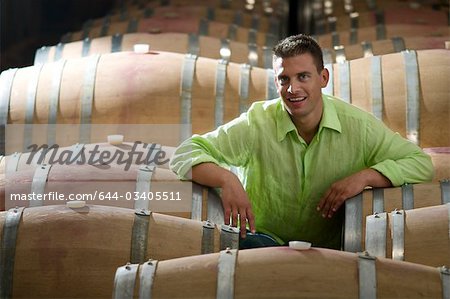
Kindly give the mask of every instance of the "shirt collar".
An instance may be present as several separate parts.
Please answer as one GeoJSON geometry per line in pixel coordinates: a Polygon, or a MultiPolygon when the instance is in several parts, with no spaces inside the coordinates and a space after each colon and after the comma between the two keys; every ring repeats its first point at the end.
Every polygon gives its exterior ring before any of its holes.
{"type": "MultiPolygon", "coordinates": [[[[319,134],[322,132],[323,128],[327,128],[332,129],[340,133],[341,131],[341,125],[336,110],[335,106],[330,98],[326,95],[322,95],[323,105],[323,113],[321,122],[318,129],[319,134]]],[[[276,124],[277,124],[277,139],[279,142],[283,140],[289,132],[297,130],[291,119],[282,102],[280,97],[278,101],[276,124]]]]}

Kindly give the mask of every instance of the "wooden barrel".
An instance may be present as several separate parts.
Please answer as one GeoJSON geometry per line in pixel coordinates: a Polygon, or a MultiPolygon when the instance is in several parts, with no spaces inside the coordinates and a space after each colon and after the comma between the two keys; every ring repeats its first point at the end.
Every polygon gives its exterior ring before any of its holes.
{"type": "Polygon", "coordinates": [[[435,180],[441,180],[450,179],[450,147],[438,147],[434,148],[424,148],[424,152],[431,156],[432,161],[435,169],[435,180]]]}
{"type": "MultiPolygon", "coordinates": [[[[436,49],[432,50],[406,51],[404,52],[370,57],[334,64],[332,68],[332,76],[324,93],[333,94],[367,111],[371,112],[393,130],[423,147],[447,147],[450,143],[450,135],[445,128],[450,127],[450,105],[448,100],[450,96],[450,85],[446,83],[450,75],[450,51],[445,49],[436,49]]],[[[327,66],[330,70],[332,66],[327,66]]]]}
{"type": "MultiPolygon", "coordinates": [[[[244,10],[247,12],[267,15],[278,14],[283,12],[284,0],[271,0],[255,1],[249,0],[245,1],[203,0],[195,0],[195,5],[234,10],[244,10]]],[[[117,9],[116,11],[124,11],[135,8],[143,8],[155,2],[159,4],[170,6],[190,6],[194,3],[189,0],[177,0],[151,1],[142,0],[132,1],[128,1],[118,0],[116,5],[117,9]]]]}
{"type": "Polygon", "coordinates": [[[344,46],[339,46],[332,49],[323,49],[324,55],[324,63],[330,63],[339,62],[377,55],[381,55],[404,51],[408,49],[411,50],[436,49],[445,49],[445,42],[449,41],[450,37],[394,37],[390,39],[371,41],[364,41],[359,44],[344,46]]]}
{"type": "Polygon", "coordinates": [[[399,36],[402,37],[427,36],[436,37],[446,37],[450,36],[450,27],[446,26],[422,25],[393,24],[395,25],[376,26],[359,28],[353,31],[343,31],[314,36],[316,39],[323,48],[333,48],[336,46],[344,45],[344,46],[357,44],[366,41],[383,40],[399,36]]]}
{"type": "MultiPolygon", "coordinates": [[[[7,92],[2,93],[0,112],[0,123],[17,124],[179,124],[192,124],[192,133],[202,133],[210,131],[219,125],[231,120],[247,109],[252,101],[261,100],[277,96],[272,70],[256,68],[191,55],[154,51],[146,54],[127,52],[114,53],[49,63],[42,65],[4,71],[0,77],[0,84],[7,92]]],[[[28,145],[32,144],[30,131],[23,130],[24,144],[28,145]]],[[[82,131],[77,142],[90,144],[86,132],[82,131]]],[[[14,137],[21,138],[20,130],[15,130],[14,137]]],[[[181,139],[191,136],[191,132],[185,132],[181,139]]],[[[57,142],[60,146],[67,146],[73,143],[66,144],[57,142]]]]}
{"type": "Polygon", "coordinates": [[[265,33],[242,27],[239,27],[233,24],[222,23],[193,17],[184,17],[182,18],[177,16],[169,18],[162,16],[155,16],[149,18],[111,23],[105,31],[102,26],[93,27],[85,31],[80,31],[66,34],[62,39],[62,42],[76,41],[81,40],[87,37],[92,38],[109,35],[139,32],[153,33],[153,34],[170,32],[189,33],[195,33],[201,35],[206,35],[218,38],[226,38],[237,41],[247,43],[253,43],[261,46],[265,46],[271,48],[276,44],[277,37],[270,33],[265,33]]]}
{"type": "Polygon", "coordinates": [[[178,17],[183,18],[188,17],[205,18],[211,21],[215,21],[225,23],[231,23],[241,27],[249,28],[263,32],[269,32],[277,36],[280,34],[280,23],[279,19],[273,16],[269,17],[253,14],[246,13],[241,10],[236,10],[216,8],[205,6],[158,6],[161,4],[153,2],[148,4],[145,8],[141,9],[135,8],[124,10],[119,13],[111,14],[99,19],[89,20],[83,25],[83,29],[98,26],[108,26],[109,23],[134,19],[146,18],[154,16],[164,16],[168,18],[178,17]]]}
{"type": "Polygon", "coordinates": [[[213,254],[162,261],[153,261],[139,265],[130,265],[117,268],[114,285],[114,298],[124,298],[122,294],[140,294],[142,298],[285,298],[438,298],[442,298],[447,289],[446,276],[439,274],[447,270],[406,262],[401,262],[380,258],[372,258],[367,256],[318,248],[300,251],[285,247],[273,247],[238,251],[230,250],[213,254]]]}
{"type": "Polygon", "coordinates": [[[450,265],[450,234],[449,230],[450,218],[450,202],[449,204],[409,210],[397,210],[390,213],[378,213],[374,215],[367,216],[366,221],[365,249],[372,255],[391,258],[398,260],[411,262],[433,266],[450,265]]]}
{"type": "Polygon", "coordinates": [[[60,205],[42,207],[13,209],[7,212],[0,212],[0,242],[5,250],[1,251],[1,289],[5,298],[111,298],[113,285],[114,273],[118,266],[131,260],[140,260],[136,263],[142,263],[149,258],[160,259],[168,259],[217,251],[227,245],[237,249],[238,236],[237,231],[226,226],[220,228],[213,224],[153,213],[148,216],[136,214],[134,210],[121,208],[90,205],[80,208],[70,208],[60,205]]]}
{"type": "Polygon", "coordinates": [[[376,213],[390,212],[396,210],[409,210],[445,204],[450,203],[450,183],[447,179],[437,183],[408,184],[401,187],[389,188],[381,188],[369,189],[352,198],[345,201],[344,250],[354,252],[362,251],[364,247],[365,239],[366,216],[372,215],[376,213]]]}
{"type": "Polygon", "coordinates": [[[246,63],[252,66],[267,68],[272,68],[272,50],[266,47],[261,47],[254,44],[249,44],[206,36],[200,36],[196,34],[176,33],[163,33],[159,34],[139,33],[128,33],[102,37],[91,39],[87,38],[82,41],[78,41],[67,43],[61,43],[52,47],[45,46],[37,50],[35,56],[35,64],[43,63],[65,59],[69,59],[83,57],[95,54],[100,54],[124,51],[133,51],[134,44],[148,44],[153,51],[163,51],[179,53],[188,53],[204,57],[215,59],[223,59],[231,62],[240,63],[246,63]]]}
{"type": "Polygon", "coordinates": [[[180,181],[173,172],[168,169],[169,160],[175,149],[157,144],[133,143],[126,142],[119,145],[112,145],[108,143],[84,144],[77,144],[71,147],[51,147],[46,151],[37,147],[32,153],[15,153],[0,160],[0,211],[17,206],[23,207],[62,204],[75,199],[81,200],[94,204],[137,209],[144,208],[160,213],[198,220],[210,220],[216,223],[223,224],[224,216],[221,200],[215,190],[189,181],[180,181]]]}
{"type": "Polygon", "coordinates": [[[402,8],[397,8],[382,10],[363,12],[355,12],[345,15],[340,15],[336,17],[329,17],[324,21],[315,21],[315,34],[323,34],[329,32],[353,30],[357,30],[360,28],[374,26],[382,26],[396,24],[426,25],[443,26],[448,26],[448,12],[442,11],[438,11],[428,8],[417,9],[406,7],[402,8]]]}

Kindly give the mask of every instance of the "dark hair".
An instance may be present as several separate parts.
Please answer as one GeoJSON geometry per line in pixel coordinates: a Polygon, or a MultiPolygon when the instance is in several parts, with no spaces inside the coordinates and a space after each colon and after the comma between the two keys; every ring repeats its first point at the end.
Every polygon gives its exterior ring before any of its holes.
{"type": "Polygon", "coordinates": [[[274,59],[279,58],[288,58],[307,53],[311,54],[314,60],[317,69],[319,73],[323,70],[324,66],[323,60],[323,56],[321,48],[315,40],[310,36],[301,34],[290,36],[280,41],[273,49],[274,59]]]}

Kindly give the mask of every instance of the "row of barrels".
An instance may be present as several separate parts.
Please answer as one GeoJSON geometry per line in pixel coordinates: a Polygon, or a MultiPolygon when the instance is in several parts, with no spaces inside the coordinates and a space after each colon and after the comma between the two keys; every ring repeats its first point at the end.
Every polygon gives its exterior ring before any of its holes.
{"type": "MultiPolygon", "coordinates": [[[[256,43],[262,46],[270,46],[273,42],[273,37],[277,37],[282,30],[283,24],[275,17],[262,18],[256,15],[247,14],[241,11],[236,12],[232,11],[201,6],[160,7],[158,3],[151,2],[147,8],[127,11],[100,19],[92,20],[86,23],[81,31],[71,33],[64,36],[63,41],[67,42],[75,39],[104,36],[116,32],[148,32],[152,33],[177,32],[206,34],[222,38],[235,36],[239,41],[250,42],[250,34],[256,30],[264,33],[256,39],[256,43]]],[[[426,9],[400,8],[383,11],[360,13],[356,12],[338,17],[328,17],[327,22],[319,29],[314,32],[317,34],[350,31],[362,41],[375,34],[378,39],[389,37],[395,34],[401,36],[414,28],[428,33],[426,34],[448,36],[448,16],[445,12],[426,9]],[[372,27],[376,29],[375,33],[363,28],[372,27]]],[[[352,43],[358,42],[357,37],[352,43]]],[[[353,41],[350,37],[349,42],[353,41]]]]}
{"type": "Polygon", "coordinates": [[[401,8],[422,9],[427,10],[431,9],[437,11],[447,12],[448,4],[444,1],[440,0],[400,1],[378,0],[336,0],[332,1],[328,0],[313,0],[312,2],[311,8],[315,17],[314,22],[320,21],[320,17],[332,15],[335,16],[341,16],[348,15],[354,12],[363,12],[376,11],[382,9],[388,10],[401,8]]]}
{"type": "Polygon", "coordinates": [[[142,263],[150,258],[163,260],[215,252],[228,248],[237,248],[238,233],[235,228],[155,213],[138,213],[131,209],[94,205],[73,208],[65,205],[51,205],[46,207],[14,208],[6,212],[0,212],[0,237],[2,248],[0,252],[0,292],[1,298],[77,298],[111,298],[115,270],[118,266],[129,261],[133,263],[142,263]]]}
{"type": "MultiPolygon", "coordinates": [[[[276,97],[276,92],[272,70],[188,55],[158,51],[145,54],[126,52],[90,56],[85,58],[73,59],[5,71],[0,76],[0,84],[2,88],[0,112],[1,124],[15,128],[8,152],[22,151],[33,142],[33,136],[42,133],[29,127],[35,124],[144,124],[192,124],[192,133],[204,133],[234,118],[244,111],[253,101],[276,97]],[[158,82],[157,86],[148,82],[158,82]]],[[[411,51],[364,58],[329,65],[331,80],[324,92],[336,95],[367,111],[371,111],[391,128],[423,147],[449,147],[450,137],[446,129],[449,125],[448,86],[446,79],[450,74],[450,54],[446,49],[411,51]]],[[[79,142],[90,143],[80,131],[79,142]]],[[[130,136],[135,141],[141,136],[130,136]]],[[[56,140],[62,146],[71,145],[62,143],[56,140]]]]}
{"type": "MultiPolygon", "coordinates": [[[[283,0],[261,0],[257,1],[253,0],[236,1],[230,0],[200,0],[195,2],[195,4],[205,6],[233,10],[241,10],[249,13],[253,13],[266,16],[270,16],[274,15],[279,17],[284,15],[288,11],[287,2],[283,0]]],[[[132,9],[144,9],[149,6],[157,5],[162,6],[183,7],[193,5],[192,1],[188,0],[116,0],[114,7],[113,12],[123,12],[132,9]]]]}
{"type": "Polygon", "coordinates": [[[209,220],[220,224],[224,223],[220,199],[215,191],[187,181],[180,181],[168,166],[169,160],[176,148],[139,142],[122,142],[116,143],[76,144],[70,147],[47,147],[35,148],[32,152],[21,153],[17,152],[0,160],[1,177],[0,182],[0,210],[8,210],[17,206],[31,207],[64,203],[70,200],[81,200],[93,204],[98,204],[139,210],[143,209],[198,220],[209,220]]]}
{"type": "MultiPolygon", "coordinates": [[[[192,33],[162,33],[158,34],[142,33],[119,33],[109,36],[94,38],[86,38],[82,40],[66,43],[60,43],[54,46],[45,46],[37,50],[35,56],[35,65],[64,59],[70,59],[84,57],[95,54],[101,54],[125,51],[133,51],[135,44],[150,44],[153,51],[165,51],[179,53],[186,53],[214,59],[221,59],[240,64],[248,64],[254,67],[267,68],[272,68],[272,57],[271,49],[254,44],[241,42],[192,33]]],[[[426,49],[445,49],[448,36],[407,36],[399,37],[394,34],[392,38],[372,41],[365,41],[360,44],[346,45],[341,44],[339,39],[335,39],[334,45],[329,44],[324,50],[324,59],[326,63],[340,62],[344,60],[352,60],[373,55],[380,55],[403,51],[407,49],[421,50],[426,49]]]]}
{"type": "MultiPolygon", "coordinates": [[[[83,200],[89,203],[137,210],[154,211],[199,220],[210,220],[221,225],[223,221],[220,198],[214,193],[185,181],[179,181],[175,175],[168,170],[168,161],[162,153],[170,156],[175,148],[164,146],[133,143],[114,144],[101,143],[97,144],[78,145],[70,148],[54,148],[45,152],[24,153],[6,157],[0,161],[0,167],[7,170],[0,201],[8,211],[19,205],[33,207],[47,205],[63,204],[77,198],[70,198],[70,194],[84,195],[83,200]],[[92,163],[77,165],[74,161],[86,159],[85,154],[95,153],[90,159],[97,160],[107,152],[111,153],[109,157],[119,150],[127,157],[134,157],[126,170],[126,165],[113,161],[109,163],[92,163]],[[129,155],[130,151],[144,154],[146,161],[137,155],[129,155]],[[141,197],[142,194],[152,194],[152,198],[141,197]],[[166,198],[157,198],[158,195],[167,194],[166,198]],[[68,160],[72,160],[71,165],[63,165],[68,160]],[[173,190],[178,190],[175,196],[173,190]],[[32,199],[28,194],[34,194],[32,199]],[[68,158],[67,153],[73,154],[68,158]]],[[[403,254],[402,259],[430,265],[448,264],[449,221],[450,185],[449,180],[436,181],[432,183],[407,185],[401,187],[366,190],[357,197],[346,202],[345,232],[344,249],[350,251],[374,250],[372,246],[378,247],[384,243],[383,256],[392,257],[393,246],[389,242],[395,235],[386,233],[389,229],[388,221],[397,214],[402,215],[403,254]],[[373,229],[368,225],[373,222],[373,213],[377,219],[384,221],[384,239],[374,242],[371,233],[379,237],[382,232],[373,229]],[[390,216],[380,217],[384,212],[399,209],[390,216]],[[434,249],[434,254],[428,254],[434,249]],[[429,242],[422,241],[428,238],[429,242]]],[[[449,178],[448,154],[446,164],[436,163],[449,178]]],[[[435,155],[435,161],[442,157],[435,155]]]]}
{"type": "Polygon", "coordinates": [[[215,225],[155,213],[145,216],[135,214],[132,210],[99,206],[86,206],[82,208],[69,208],[65,206],[49,206],[36,208],[22,208],[0,213],[0,227],[8,225],[3,231],[2,242],[14,242],[14,256],[8,262],[13,261],[13,268],[1,267],[0,272],[4,280],[8,280],[10,289],[2,288],[2,295],[14,294],[14,298],[28,298],[31,292],[35,298],[112,298],[133,298],[133,294],[141,294],[141,298],[224,298],[215,293],[228,294],[225,298],[242,297],[275,298],[297,297],[313,293],[320,298],[415,298],[445,298],[448,290],[448,269],[378,258],[365,254],[358,255],[352,253],[316,248],[303,251],[297,251],[286,247],[244,250],[239,252],[235,249],[237,232],[219,228],[215,225]],[[144,244],[140,243],[137,236],[139,220],[146,221],[144,244]],[[132,263],[121,267],[131,257],[132,263]],[[292,282],[302,280],[301,286],[292,282]]]}
{"type": "MultiPolygon", "coordinates": [[[[180,213],[179,216],[201,220],[212,220],[217,223],[224,221],[211,213],[205,214],[200,210],[194,212],[195,208],[214,204],[220,207],[220,202],[212,191],[209,199],[196,202],[191,193],[198,193],[201,199],[204,191],[196,192],[191,182],[178,180],[175,174],[170,171],[168,165],[175,148],[156,144],[149,144],[135,141],[112,144],[108,143],[76,144],[70,147],[34,147],[31,153],[17,153],[0,158],[1,179],[0,194],[0,210],[10,209],[18,205],[32,206],[36,204],[24,195],[29,194],[59,193],[67,195],[82,190],[82,194],[94,194],[100,192],[104,194],[117,194],[112,198],[93,198],[89,200],[93,203],[132,208],[136,207],[138,197],[134,196],[134,192],[140,192],[139,188],[146,192],[172,194],[170,202],[148,202],[146,208],[158,212],[180,213]],[[188,215],[190,211],[201,216],[188,215]],[[23,199],[12,194],[21,194],[23,199]]],[[[414,203],[414,197],[419,205],[410,204],[404,206],[421,207],[448,202],[448,181],[442,178],[450,178],[450,166],[449,153],[430,152],[432,160],[438,174],[432,184],[407,185],[401,188],[389,188],[378,196],[380,209],[371,210],[369,206],[364,207],[364,216],[387,209],[404,208],[400,198],[407,198],[414,203]]],[[[52,201],[41,200],[39,205],[52,203],[52,201]]]]}
{"type": "MultiPolygon", "coordinates": [[[[154,18],[130,19],[118,16],[111,16],[105,19],[91,21],[86,23],[82,31],[71,33],[65,36],[57,48],[59,52],[63,52],[61,48],[67,47],[66,43],[84,39],[83,51],[77,51],[78,55],[85,55],[89,53],[92,42],[97,42],[97,38],[107,35],[111,37],[116,35],[113,50],[124,49],[128,51],[129,47],[121,46],[122,35],[133,32],[144,33],[163,33],[174,32],[183,33],[193,36],[208,36],[250,44],[255,44],[261,47],[271,47],[278,39],[282,22],[276,18],[267,18],[257,17],[240,12],[234,12],[203,6],[183,7],[158,7],[156,2],[150,2],[155,6],[153,10],[157,11],[154,18]],[[235,22],[230,25],[224,22],[228,21],[235,22]]],[[[426,13],[417,9],[410,12],[394,13],[392,14],[403,16],[405,20],[394,19],[391,24],[378,24],[364,23],[357,27],[352,27],[352,24],[361,23],[355,20],[337,23],[328,34],[321,34],[318,39],[322,46],[328,48],[339,46],[354,45],[364,41],[384,40],[395,37],[415,37],[419,31],[421,36],[438,37],[447,38],[450,33],[446,20],[447,16],[441,12],[430,11],[426,13]],[[417,14],[428,18],[432,21],[415,24],[408,17],[414,18],[417,14]]],[[[49,51],[48,46],[40,50],[44,56],[49,51]]],[[[416,48],[412,45],[406,45],[411,49],[421,49],[420,47],[416,48]]],[[[55,55],[58,59],[63,53],[55,55]]],[[[444,48],[441,44],[438,48],[444,48]]]]}
{"type": "Polygon", "coordinates": [[[365,27],[375,25],[381,26],[394,23],[403,23],[413,25],[437,25],[444,26],[449,24],[448,2],[436,0],[428,1],[384,1],[380,0],[366,1],[357,1],[347,0],[341,1],[313,0],[311,7],[314,18],[311,32],[318,34],[323,34],[329,32],[347,30],[350,28],[353,30],[359,27],[365,27]],[[347,24],[346,28],[341,27],[343,23],[347,24]]]}
{"type": "MultiPolygon", "coordinates": [[[[29,297],[31,293],[44,297],[100,297],[131,298],[133,293],[140,293],[143,298],[160,298],[259,297],[285,297],[315,294],[319,297],[365,298],[402,297],[446,297],[449,291],[447,268],[434,268],[448,263],[449,235],[445,240],[445,227],[450,217],[444,213],[448,205],[421,212],[428,205],[435,205],[448,202],[447,186],[444,181],[428,186],[436,193],[430,203],[424,203],[416,190],[429,185],[414,185],[415,212],[402,211],[405,230],[403,258],[426,266],[321,249],[300,252],[285,248],[242,251],[226,250],[219,254],[197,255],[236,247],[237,232],[230,228],[149,212],[148,205],[135,204],[136,211],[117,207],[89,206],[77,209],[60,205],[9,210],[0,214],[4,221],[2,238],[2,263],[1,289],[15,297],[29,297]],[[436,238],[421,244],[423,236],[432,237],[438,227],[436,238]],[[14,222],[18,233],[15,246],[10,245],[14,237],[14,222]],[[5,261],[11,261],[12,247],[15,255],[13,267],[5,261]],[[306,281],[300,289],[294,282],[300,279],[306,281]],[[73,283],[79,277],[85,277],[82,285],[73,283]],[[370,282],[365,281],[369,262],[370,282]],[[134,264],[117,268],[129,261],[134,264]],[[144,262],[148,258],[162,261],[144,262]],[[427,254],[431,249],[433,253],[432,260],[427,254]],[[336,284],[336,277],[343,280],[336,284]]],[[[267,58],[268,34],[264,33],[263,44],[252,43],[261,39],[254,30],[236,29],[237,22],[223,27],[220,38],[208,36],[197,27],[186,22],[194,31],[171,34],[166,44],[175,45],[179,37],[184,36],[184,46],[179,50],[197,49],[197,53],[185,56],[156,48],[150,43],[151,52],[144,54],[132,52],[105,54],[119,48],[112,43],[132,36],[124,32],[105,38],[106,52],[89,52],[98,39],[93,36],[78,42],[77,55],[98,54],[93,56],[48,62],[37,59],[37,65],[29,68],[9,71],[0,78],[9,109],[2,123],[13,129],[18,146],[7,152],[22,151],[23,145],[38,144],[35,135],[42,133],[38,126],[30,133],[30,124],[177,123],[192,122],[192,132],[205,132],[236,116],[253,101],[275,96],[273,77],[267,58]],[[193,45],[195,40],[215,39],[216,47],[211,58],[203,58],[202,49],[193,45]],[[237,51],[230,47],[238,42],[242,47],[240,66],[231,59],[237,51]],[[237,36],[244,36],[240,41],[227,40],[237,36]]],[[[417,102],[397,88],[412,79],[401,78],[389,85],[395,76],[389,77],[392,68],[401,72],[411,61],[407,54],[391,54],[348,61],[350,55],[342,59],[343,48],[329,50],[334,60],[332,91],[358,106],[358,98],[368,98],[365,109],[379,113],[384,121],[395,122],[399,110],[403,121],[417,102]],[[396,105],[390,110],[392,98],[404,98],[405,104],[396,105]],[[365,85],[367,97],[362,96],[357,84],[365,85]],[[381,97],[376,91],[380,80],[384,91],[381,97]],[[381,69],[381,78],[367,70],[373,69],[381,69]],[[344,84],[348,77],[352,85],[344,84]]],[[[450,93],[442,78],[449,70],[442,58],[449,56],[441,44],[441,50],[417,51],[415,58],[421,57],[414,76],[422,88],[419,93],[419,128],[399,122],[405,136],[409,136],[422,147],[444,147],[450,144],[444,129],[448,122],[444,97],[450,93]],[[437,136],[428,134],[428,124],[432,124],[437,136]]],[[[108,169],[108,174],[93,171],[94,166],[75,168],[55,165],[37,173],[42,164],[36,163],[22,172],[24,154],[6,157],[6,168],[15,170],[6,174],[5,193],[16,184],[29,187],[33,184],[46,191],[55,178],[62,177],[59,191],[68,191],[77,179],[88,181],[101,178],[111,182],[106,189],[111,192],[124,176],[122,164],[118,171],[108,169]]],[[[346,226],[355,228],[346,238],[359,231],[359,239],[347,239],[347,251],[367,249],[371,255],[383,256],[378,248],[370,248],[374,242],[380,245],[381,239],[372,237],[370,214],[402,209],[398,201],[409,188],[391,188],[383,190],[386,199],[382,209],[378,198],[375,209],[369,211],[363,204],[358,220],[348,220],[346,226]],[[400,190],[402,195],[394,200],[386,194],[400,190]]],[[[157,179],[179,183],[163,164],[151,169],[134,166],[126,178],[129,184],[124,190],[142,192],[157,191],[157,179]]],[[[185,216],[199,219],[211,218],[210,197],[208,191],[201,189],[193,197],[192,205],[201,206],[200,212],[185,216]]],[[[39,56],[56,60],[62,57],[71,43],[62,44],[41,50],[39,56]]],[[[156,28],[153,34],[145,33],[119,50],[128,50],[142,38],[164,36],[164,29],[156,28]]],[[[329,40],[340,45],[349,39],[349,46],[366,50],[369,46],[355,45],[353,37],[336,39],[335,34],[329,40]]],[[[386,215],[385,229],[387,236],[384,256],[393,257],[388,231],[390,218],[386,215]]],[[[208,32],[215,32],[215,20],[208,19],[196,23],[208,24],[208,32]]],[[[76,142],[90,143],[91,139],[82,137],[81,128],[76,142]]],[[[45,141],[59,141],[56,131],[54,137],[44,133],[45,141]]],[[[168,26],[170,18],[178,16],[168,14],[160,21],[168,26]]],[[[399,44],[393,33],[385,43],[399,44]]],[[[113,22],[111,18],[101,23],[100,36],[107,24],[113,22]]],[[[381,190],[367,190],[361,196],[377,192],[381,190]]],[[[90,24],[77,38],[84,38],[90,24]]],[[[233,5],[238,1],[216,1],[233,5]]],[[[168,5],[184,1],[163,1],[168,5]]],[[[347,216],[354,215],[349,204],[347,216]]],[[[121,1],[122,17],[126,2],[121,1]]],[[[142,136],[125,135],[133,140],[142,136]]],[[[352,200],[361,205],[364,199],[352,200]]],[[[142,10],[145,1],[138,1],[142,10]]],[[[71,150],[80,151],[80,145],[71,150]]],[[[448,36],[444,28],[442,37],[448,36]]],[[[162,151],[171,152],[166,146],[162,151]]]]}

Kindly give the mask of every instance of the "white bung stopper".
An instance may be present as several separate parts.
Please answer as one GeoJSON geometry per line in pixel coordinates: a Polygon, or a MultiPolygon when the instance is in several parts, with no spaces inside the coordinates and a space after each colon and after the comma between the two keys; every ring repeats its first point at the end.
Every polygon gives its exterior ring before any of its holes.
{"type": "Polygon", "coordinates": [[[311,243],[302,241],[290,241],[289,243],[289,247],[296,250],[306,250],[310,249],[311,245],[311,243]]]}
{"type": "Polygon", "coordinates": [[[144,54],[149,52],[150,46],[149,44],[134,44],[133,48],[135,53],[144,54]]]}
{"type": "Polygon", "coordinates": [[[86,202],[85,201],[77,200],[75,201],[70,201],[66,203],[66,207],[74,209],[79,208],[83,208],[86,204],[86,202]]]}
{"type": "Polygon", "coordinates": [[[107,137],[108,143],[110,143],[112,145],[119,145],[123,143],[124,136],[122,135],[110,135],[107,137]]]}

